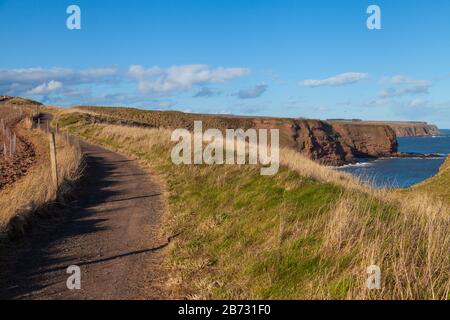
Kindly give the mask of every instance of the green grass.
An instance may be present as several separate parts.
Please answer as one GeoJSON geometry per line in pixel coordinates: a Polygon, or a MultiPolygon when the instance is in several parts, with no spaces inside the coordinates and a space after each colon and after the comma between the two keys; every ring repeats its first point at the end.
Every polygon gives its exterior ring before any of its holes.
{"type": "Polygon", "coordinates": [[[425,191],[435,196],[449,205],[450,205],[450,155],[445,162],[441,167],[439,173],[431,178],[409,189],[410,191],[414,192],[421,191],[425,191]]]}
{"type": "MultiPolygon", "coordinates": [[[[315,253],[320,242],[320,237],[304,237],[296,234],[296,229],[310,220],[316,220],[318,216],[329,211],[330,205],[337,201],[343,191],[341,187],[329,184],[322,184],[282,168],[275,177],[261,176],[257,166],[174,166],[169,160],[159,157],[161,150],[146,153],[120,144],[110,139],[104,140],[98,138],[95,127],[84,127],[78,132],[84,137],[132,154],[155,165],[158,172],[164,175],[169,193],[170,213],[170,221],[167,232],[171,234],[181,233],[177,240],[177,245],[172,249],[168,264],[184,278],[190,280],[183,283],[182,291],[196,295],[200,291],[204,297],[223,298],[301,298],[307,296],[301,289],[303,283],[315,277],[316,273],[326,272],[332,261],[322,258],[315,253]]],[[[59,123],[76,123],[74,115],[59,123]]]]}
{"type": "MultiPolygon", "coordinates": [[[[359,247],[341,252],[339,248],[326,252],[324,248],[324,230],[336,205],[344,197],[354,197],[364,204],[364,210],[369,220],[373,218],[375,227],[366,229],[367,242],[380,236],[379,228],[397,221],[398,207],[372,198],[365,194],[347,190],[341,186],[316,181],[282,167],[276,176],[260,176],[258,166],[200,165],[176,166],[171,163],[167,146],[158,145],[149,150],[135,146],[130,139],[118,139],[102,135],[102,126],[91,126],[82,121],[82,116],[71,115],[59,122],[70,125],[71,131],[91,140],[143,160],[164,178],[168,194],[168,211],[164,220],[164,228],[168,235],[179,234],[170,249],[166,262],[173,288],[180,297],[226,299],[302,299],[319,298],[346,299],[351,290],[360,285],[354,275],[355,267],[360,265],[359,247]]],[[[387,234],[382,246],[389,246],[396,241],[396,234],[387,234]]],[[[365,279],[365,269],[357,270],[365,279]]]]}

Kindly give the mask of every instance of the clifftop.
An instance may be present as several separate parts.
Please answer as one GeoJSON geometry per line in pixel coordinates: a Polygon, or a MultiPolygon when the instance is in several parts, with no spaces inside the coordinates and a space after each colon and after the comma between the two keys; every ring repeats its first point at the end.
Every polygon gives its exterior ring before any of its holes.
{"type": "Polygon", "coordinates": [[[429,179],[422,182],[416,185],[408,190],[414,192],[417,191],[425,191],[439,199],[449,205],[450,205],[450,154],[442,165],[438,173],[434,176],[429,179]]]}
{"type": "MultiPolygon", "coordinates": [[[[325,121],[317,119],[258,117],[230,115],[219,115],[197,114],[169,111],[153,111],[130,108],[104,107],[81,107],[76,108],[90,112],[84,117],[90,117],[97,122],[105,122],[123,125],[170,128],[185,128],[191,130],[195,120],[202,120],[204,128],[233,129],[263,128],[280,130],[280,145],[292,148],[312,159],[327,165],[342,165],[355,162],[359,158],[371,158],[397,156],[398,152],[397,136],[417,136],[438,134],[439,130],[436,126],[420,122],[369,121],[337,119],[325,121]]],[[[41,103],[26,99],[4,96],[0,96],[0,104],[4,102],[15,105],[36,104],[41,103]]]]}
{"type": "Polygon", "coordinates": [[[42,103],[29,99],[26,98],[9,96],[0,95],[0,105],[3,104],[7,104],[15,106],[23,106],[38,105],[42,105],[42,103]]]}
{"type": "Polygon", "coordinates": [[[396,122],[398,123],[388,123],[389,126],[391,126],[399,137],[408,136],[426,136],[437,135],[439,134],[439,130],[437,126],[425,123],[416,123],[412,122],[408,123],[396,122]]]}
{"type": "Polygon", "coordinates": [[[94,113],[91,117],[96,117],[95,121],[119,124],[140,125],[148,127],[183,128],[191,130],[194,120],[202,120],[204,128],[217,128],[222,130],[228,128],[236,129],[261,128],[280,130],[280,145],[292,148],[312,159],[327,165],[342,165],[354,162],[361,157],[387,157],[396,155],[398,146],[394,130],[388,125],[377,123],[329,122],[313,119],[278,118],[268,117],[248,117],[228,115],[214,115],[194,114],[178,112],[150,111],[126,108],[94,107],[77,107],[94,113]]]}
{"type": "Polygon", "coordinates": [[[386,125],[391,127],[395,132],[398,137],[413,136],[428,136],[435,135],[439,134],[439,130],[436,125],[428,124],[427,122],[411,121],[368,121],[356,120],[334,119],[332,120],[328,120],[332,123],[340,123],[363,124],[369,124],[386,125]]]}

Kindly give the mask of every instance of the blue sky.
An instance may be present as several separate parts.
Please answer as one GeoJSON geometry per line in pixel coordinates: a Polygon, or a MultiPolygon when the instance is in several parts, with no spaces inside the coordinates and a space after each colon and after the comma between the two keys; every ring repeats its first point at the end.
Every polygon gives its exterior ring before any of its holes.
{"type": "Polygon", "coordinates": [[[327,0],[166,0],[64,1],[0,0],[0,94],[28,96],[50,104],[67,106],[81,104],[138,106],[142,108],[198,112],[323,118],[349,118],[428,121],[450,129],[450,0],[396,0],[382,1],[347,0],[343,1],[327,0]],[[374,3],[381,8],[382,30],[369,30],[366,26],[366,8],[374,3]],[[76,3],[81,9],[81,30],[68,30],[66,26],[66,7],[76,3]]]}

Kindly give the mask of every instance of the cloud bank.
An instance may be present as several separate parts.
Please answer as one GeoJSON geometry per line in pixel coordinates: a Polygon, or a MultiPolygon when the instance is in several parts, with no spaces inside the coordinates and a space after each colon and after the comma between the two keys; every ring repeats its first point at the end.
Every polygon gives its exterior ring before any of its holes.
{"type": "Polygon", "coordinates": [[[334,86],[341,86],[355,83],[363,80],[368,79],[369,75],[366,73],[349,72],[343,73],[324,79],[318,80],[304,80],[302,85],[309,87],[334,86]]]}
{"type": "Polygon", "coordinates": [[[213,90],[207,87],[204,87],[200,89],[193,97],[197,98],[202,97],[211,97],[215,96],[219,94],[219,92],[213,90]]]}
{"type": "Polygon", "coordinates": [[[139,65],[134,65],[129,68],[128,74],[133,78],[137,80],[139,90],[144,93],[154,92],[159,93],[164,93],[176,91],[183,91],[191,89],[195,85],[202,85],[210,83],[222,83],[228,80],[244,76],[249,74],[250,70],[245,68],[226,68],[220,67],[212,70],[208,65],[197,64],[188,65],[174,66],[167,68],[154,67],[146,68],[139,65]]]}
{"type": "Polygon", "coordinates": [[[432,85],[430,81],[414,79],[403,75],[398,75],[384,78],[380,81],[380,84],[386,84],[393,85],[393,87],[390,87],[384,90],[379,93],[379,97],[387,99],[388,98],[398,97],[406,95],[428,94],[431,86],[432,85]]]}
{"type": "Polygon", "coordinates": [[[47,83],[44,83],[35,87],[28,92],[31,94],[47,94],[53,92],[59,91],[63,86],[63,85],[61,82],[52,80],[47,83]]]}
{"type": "Polygon", "coordinates": [[[246,68],[226,68],[222,67],[214,68],[201,64],[172,66],[167,68],[156,66],[146,68],[139,65],[133,65],[126,69],[121,69],[117,67],[96,68],[76,70],[68,68],[46,68],[10,69],[0,69],[0,93],[12,95],[21,95],[25,94],[44,95],[57,92],[64,87],[74,91],[74,86],[89,84],[104,85],[114,83],[134,83],[141,94],[148,94],[152,93],[167,94],[178,91],[186,91],[197,85],[217,84],[248,75],[251,71],[246,68]]]}
{"type": "Polygon", "coordinates": [[[267,90],[268,86],[264,84],[261,84],[249,89],[243,90],[238,91],[236,94],[240,99],[252,99],[260,97],[263,93],[267,90]]]}

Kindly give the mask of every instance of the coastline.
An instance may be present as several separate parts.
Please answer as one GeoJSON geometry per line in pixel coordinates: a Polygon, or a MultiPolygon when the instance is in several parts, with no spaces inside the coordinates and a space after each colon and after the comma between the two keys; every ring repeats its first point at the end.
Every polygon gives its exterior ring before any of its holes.
{"type": "MultiPolygon", "coordinates": [[[[369,158],[357,159],[357,162],[344,165],[345,166],[334,166],[333,169],[351,174],[360,177],[373,183],[375,187],[386,187],[398,189],[407,189],[422,184],[427,181],[440,174],[444,163],[449,162],[448,158],[450,153],[449,136],[450,131],[446,130],[442,130],[440,137],[441,139],[431,139],[433,136],[425,137],[405,137],[399,139],[399,150],[397,154],[387,157],[369,158]],[[409,151],[418,151],[416,152],[407,152],[409,151]]],[[[427,187],[432,190],[432,184],[427,187]]]]}
{"type": "Polygon", "coordinates": [[[438,200],[450,205],[450,153],[447,158],[444,162],[440,167],[439,171],[432,177],[410,187],[410,188],[405,189],[409,192],[425,192],[430,194],[438,200]]]}

